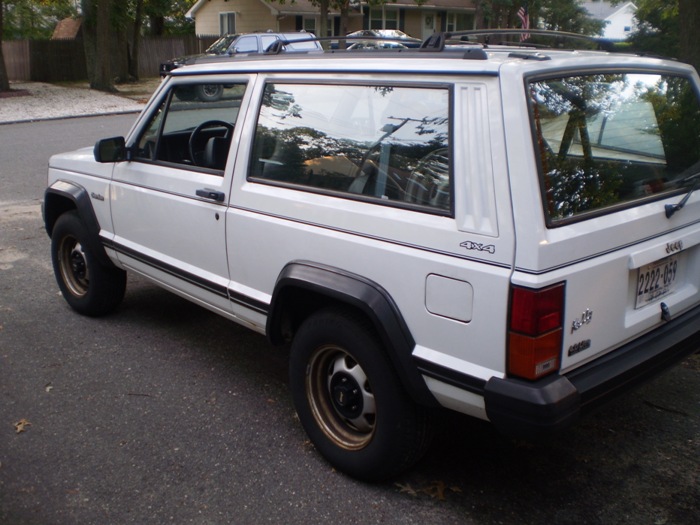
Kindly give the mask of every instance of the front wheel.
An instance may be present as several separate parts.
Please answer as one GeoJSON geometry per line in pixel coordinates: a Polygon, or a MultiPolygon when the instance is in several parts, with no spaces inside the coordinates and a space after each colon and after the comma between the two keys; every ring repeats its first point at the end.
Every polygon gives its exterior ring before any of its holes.
{"type": "Polygon", "coordinates": [[[377,481],[395,476],[418,461],[427,448],[431,431],[426,410],[411,401],[392,367],[372,327],[366,319],[350,310],[328,309],[314,314],[302,324],[292,342],[290,364],[290,382],[294,404],[302,424],[317,449],[333,466],[357,478],[369,481],[377,481]]]}
{"type": "Polygon", "coordinates": [[[205,102],[213,102],[217,101],[222,98],[224,88],[223,85],[217,84],[204,84],[202,85],[198,85],[195,90],[197,98],[205,102]]]}
{"type": "Polygon", "coordinates": [[[87,229],[75,211],[70,211],[60,216],[54,226],[51,237],[52,262],[57,282],[64,298],[73,309],[82,314],[90,316],[99,316],[111,312],[122,301],[126,286],[126,273],[118,268],[101,264],[92,250],[87,229]]]}

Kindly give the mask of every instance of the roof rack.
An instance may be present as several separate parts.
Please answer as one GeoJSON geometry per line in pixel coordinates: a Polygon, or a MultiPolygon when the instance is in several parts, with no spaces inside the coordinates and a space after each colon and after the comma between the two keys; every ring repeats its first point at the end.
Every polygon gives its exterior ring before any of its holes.
{"type": "MultiPolygon", "coordinates": [[[[581,49],[613,51],[615,45],[609,40],[570,32],[536,29],[479,29],[450,32],[436,32],[423,41],[418,48],[398,49],[390,51],[397,52],[403,51],[436,52],[465,48],[465,58],[476,59],[486,59],[484,50],[494,46],[527,49],[581,49]],[[567,42],[574,42],[586,45],[573,46],[566,45],[567,42]]],[[[309,32],[309,37],[295,40],[278,39],[265,50],[266,55],[277,55],[284,52],[287,44],[309,41],[324,42],[335,42],[382,41],[405,42],[405,39],[394,37],[353,36],[318,37],[309,32]]],[[[348,51],[345,49],[334,49],[333,51],[348,51]]]]}
{"type": "Polygon", "coordinates": [[[560,48],[567,48],[563,43],[567,41],[584,42],[596,50],[611,51],[615,48],[612,41],[602,38],[568,32],[537,29],[478,29],[461,31],[435,33],[425,40],[421,46],[421,50],[442,51],[448,45],[459,44],[463,45],[468,44],[481,45],[486,48],[494,45],[516,47],[545,49],[560,48]],[[540,41],[553,38],[554,44],[547,44],[540,41]],[[511,40],[506,37],[518,36],[518,40],[511,40]],[[477,37],[483,37],[481,43],[477,37]]]}

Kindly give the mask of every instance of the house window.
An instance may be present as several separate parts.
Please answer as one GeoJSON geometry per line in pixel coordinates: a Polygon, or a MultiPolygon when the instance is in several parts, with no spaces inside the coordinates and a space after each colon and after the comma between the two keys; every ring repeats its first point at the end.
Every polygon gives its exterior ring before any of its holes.
{"type": "Polygon", "coordinates": [[[474,29],[474,16],[470,14],[450,12],[448,12],[446,16],[446,31],[450,32],[474,29]]]}
{"type": "Polygon", "coordinates": [[[304,16],[302,22],[302,28],[304,31],[316,34],[316,21],[315,17],[310,17],[304,16]]]}
{"type": "Polygon", "coordinates": [[[383,7],[377,7],[375,8],[370,8],[369,19],[369,29],[399,29],[399,14],[397,9],[387,9],[383,7]]]}
{"type": "Polygon", "coordinates": [[[220,35],[230,34],[234,34],[236,31],[235,27],[236,27],[235,21],[236,16],[234,12],[225,12],[219,14],[220,24],[220,35]]]}

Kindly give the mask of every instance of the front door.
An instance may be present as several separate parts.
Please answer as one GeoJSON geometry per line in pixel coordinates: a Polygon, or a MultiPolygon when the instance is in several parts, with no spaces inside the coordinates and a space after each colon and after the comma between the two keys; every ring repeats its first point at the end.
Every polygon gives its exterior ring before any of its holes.
{"type": "Polygon", "coordinates": [[[235,128],[245,83],[205,83],[175,85],[166,91],[129,140],[133,159],[115,165],[111,191],[114,231],[113,246],[124,265],[160,282],[170,289],[224,313],[231,312],[228,297],[228,272],[225,241],[225,213],[230,185],[231,169],[226,170],[232,143],[238,137],[235,128]]]}
{"type": "Polygon", "coordinates": [[[436,19],[437,17],[435,12],[424,12],[422,15],[422,32],[421,36],[423,40],[424,40],[431,36],[435,32],[436,28],[436,19]]]}

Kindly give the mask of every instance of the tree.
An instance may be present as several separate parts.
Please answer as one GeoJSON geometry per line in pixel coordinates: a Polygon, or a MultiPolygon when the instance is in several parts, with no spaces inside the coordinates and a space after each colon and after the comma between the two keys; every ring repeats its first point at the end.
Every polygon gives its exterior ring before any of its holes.
{"type": "MultiPolygon", "coordinates": [[[[636,0],[635,4],[638,8],[635,15],[638,22],[637,30],[629,39],[634,49],[641,52],[677,58],[692,65],[700,72],[700,48],[697,44],[695,32],[700,22],[700,3],[696,0],[636,0]]],[[[619,4],[623,0],[613,0],[613,4],[619,4]]]]}
{"type": "Polygon", "coordinates": [[[679,6],[680,32],[679,30],[680,50],[680,59],[694,66],[696,70],[700,72],[700,46],[697,41],[697,36],[695,32],[700,25],[700,3],[696,0],[678,0],[679,6]]]}
{"type": "Polygon", "coordinates": [[[46,39],[50,38],[58,21],[64,18],[75,16],[77,12],[71,0],[4,0],[4,20],[3,27],[5,39],[46,39]]]}
{"type": "Polygon", "coordinates": [[[587,11],[580,5],[578,0],[476,0],[476,27],[480,29],[521,27],[516,13],[523,5],[527,5],[531,27],[536,27],[553,30],[573,32],[588,35],[596,35],[602,33],[603,23],[590,17],[587,11]]]}
{"type": "Polygon", "coordinates": [[[700,22],[700,4],[695,0],[637,0],[636,4],[638,9],[635,15],[639,23],[637,30],[630,39],[635,48],[640,51],[674,57],[691,64],[700,72],[700,48],[697,44],[695,32],[700,22]]]}
{"type": "Polygon", "coordinates": [[[112,74],[112,54],[110,48],[110,32],[113,27],[111,22],[112,0],[82,0],[83,26],[84,41],[89,83],[92,89],[110,92],[116,91],[112,74]]]}
{"type": "Polygon", "coordinates": [[[3,0],[0,0],[0,92],[6,91],[10,91],[9,80],[5,64],[4,57],[2,50],[3,32],[3,13],[4,11],[3,0]]]}
{"type": "MultiPolygon", "coordinates": [[[[661,1],[638,0],[634,3],[638,7],[635,16],[638,22],[636,31],[627,39],[636,51],[673,57],[679,57],[679,36],[680,30],[678,12],[678,0],[665,0],[661,1]]],[[[614,5],[619,4],[622,0],[613,0],[614,5]]]]}
{"type": "Polygon", "coordinates": [[[138,78],[138,58],[142,34],[147,33],[158,36],[172,32],[177,33],[192,29],[192,24],[184,20],[184,14],[193,5],[195,0],[121,0],[117,2],[110,0],[81,0],[85,49],[90,84],[93,88],[108,91],[116,91],[115,84],[127,82],[138,78]]]}

